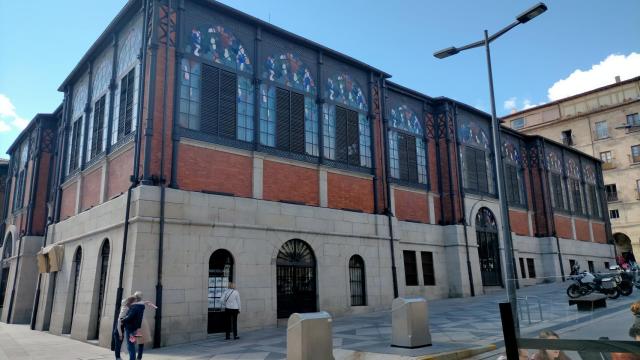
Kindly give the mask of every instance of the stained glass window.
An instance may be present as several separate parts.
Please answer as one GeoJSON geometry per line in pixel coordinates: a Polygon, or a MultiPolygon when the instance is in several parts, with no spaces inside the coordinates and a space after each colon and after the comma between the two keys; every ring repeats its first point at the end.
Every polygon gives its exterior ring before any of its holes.
{"type": "Polygon", "coordinates": [[[76,84],[73,91],[72,117],[80,116],[84,111],[86,105],[87,99],[87,90],[88,82],[86,76],[84,79],[76,84]]]}
{"type": "Polygon", "coordinates": [[[309,68],[297,55],[290,52],[281,54],[268,56],[265,61],[264,66],[265,70],[262,75],[264,79],[285,85],[310,94],[315,96],[316,90],[314,78],[309,68]]]}
{"type": "Polygon", "coordinates": [[[138,61],[138,55],[140,54],[142,43],[142,28],[141,20],[137,20],[135,24],[124,31],[120,36],[120,45],[118,51],[118,63],[117,67],[118,71],[118,77],[119,77],[129,71],[131,67],[138,61]]]}
{"type": "Polygon", "coordinates": [[[220,25],[202,25],[191,29],[186,47],[186,51],[191,54],[225,66],[230,67],[240,72],[253,73],[253,66],[247,50],[236,36],[231,31],[220,25]]]}
{"type": "Polygon", "coordinates": [[[237,138],[242,141],[253,142],[253,133],[254,125],[253,127],[254,98],[253,85],[250,79],[246,77],[241,76],[238,78],[237,121],[237,138]]]}
{"type": "Polygon", "coordinates": [[[401,105],[397,107],[392,109],[391,108],[390,126],[394,128],[406,131],[419,136],[423,136],[424,132],[420,119],[416,112],[412,110],[406,105],[401,105]]]}
{"type": "Polygon", "coordinates": [[[328,78],[327,79],[325,95],[329,100],[338,102],[363,111],[367,111],[367,105],[365,97],[365,92],[356,80],[352,78],[350,74],[343,72],[328,78]]]}
{"type": "Polygon", "coordinates": [[[466,145],[476,146],[486,150],[490,150],[490,141],[485,124],[480,124],[479,121],[462,118],[459,125],[458,134],[460,142],[466,145]]]}
{"type": "Polygon", "coordinates": [[[505,189],[508,203],[510,205],[525,206],[524,185],[521,153],[519,145],[519,141],[515,138],[505,134],[503,134],[502,139],[503,145],[502,150],[504,157],[504,167],[505,189]]]}
{"type": "Polygon", "coordinates": [[[92,93],[94,97],[99,96],[107,90],[111,80],[112,72],[112,61],[111,56],[104,56],[101,60],[95,67],[93,72],[93,76],[92,93]]]}

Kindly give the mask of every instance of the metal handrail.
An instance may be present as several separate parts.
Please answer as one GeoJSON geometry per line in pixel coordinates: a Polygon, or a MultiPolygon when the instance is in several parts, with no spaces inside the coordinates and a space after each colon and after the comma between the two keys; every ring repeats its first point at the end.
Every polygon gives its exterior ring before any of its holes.
{"type": "MultiPolygon", "coordinates": [[[[534,300],[537,304],[539,315],[539,322],[542,322],[544,320],[541,308],[541,304],[540,299],[538,296],[534,296],[528,295],[530,296],[518,297],[517,298],[518,301],[523,301],[525,305],[527,312],[527,319],[529,324],[532,324],[530,307],[529,300],[534,300]]],[[[523,316],[523,308],[522,306],[518,306],[519,314],[522,319],[523,316]]]]}

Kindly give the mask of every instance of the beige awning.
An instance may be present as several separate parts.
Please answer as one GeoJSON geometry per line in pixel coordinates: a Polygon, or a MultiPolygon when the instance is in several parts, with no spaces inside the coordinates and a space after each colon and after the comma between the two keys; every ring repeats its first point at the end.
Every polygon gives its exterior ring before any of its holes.
{"type": "Polygon", "coordinates": [[[64,251],[64,247],[61,245],[52,244],[43,248],[39,251],[37,255],[39,273],[43,273],[56,272],[60,271],[64,251]]]}

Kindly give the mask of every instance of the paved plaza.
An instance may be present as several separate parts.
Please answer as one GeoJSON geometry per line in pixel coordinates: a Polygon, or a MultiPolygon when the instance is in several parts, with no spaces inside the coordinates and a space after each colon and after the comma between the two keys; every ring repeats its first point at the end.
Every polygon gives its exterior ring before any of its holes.
{"type": "MultiPolygon", "coordinates": [[[[419,349],[403,349],[390,347],[391,321],[389,311],[334,319],[333,327],[335,359],[354,359],[359,358],[386,359],[413,358],[468,349],[487,351],[503,345],[498,303],[506,299],[503,291],[489,295],[467,298],[435,300],[429,303],[430,323],[433,346],[419,349]]],[[[590,336],[585,325],[593,321],[621,322],[628,317],[628,305],[638,298],[638,291],[631,296],[608,301],[608,307],[591,313],[578,313],[575,307],[568,307],[565,293],[566,283],[533,286],[517,291],[520,298],[527,296],[530,306],[532,324],[528,322],[526,314],[521,325],[523,336],[535,336],[540,329],[550,328],[562,333],[562,329],[580,329],[582,336],[590,336]],[[539,319],[537,304],[539,298],[544,321],[539,319]]],[[[236,341],[225,341],[223,335],[214,335],[204,341],[150,350],[145,354],[144,359],[286,359],[286,327],[273,327],[241,334],[241,339],[236,341]]],[[[0,360],[45,359],[107,359],[113,357],[113,353],[104,348],[58,336],[30,330],[25,325],[7,325],[0,322],[0,360]]],[[[607,336],[618,339],[616,334],[610,334],[606,327],[594,331],[592,338],[607,336]]]]}

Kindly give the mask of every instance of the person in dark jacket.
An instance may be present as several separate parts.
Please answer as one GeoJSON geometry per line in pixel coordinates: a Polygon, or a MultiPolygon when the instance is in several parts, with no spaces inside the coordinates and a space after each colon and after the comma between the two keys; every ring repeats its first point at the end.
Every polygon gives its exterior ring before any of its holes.
{"type": "Polygon", "coordinates": [[[127,349],[129,353],[129,360],[136,360],[136,346],[137,340],[136,335],[137,331],[141,326],[144,313],[145,309],[145,305],[142,303],[133,303],[129,308],[127,315],[123,318],[122,322],[125,332],[125,338],[127,345],[127,349]]]}

